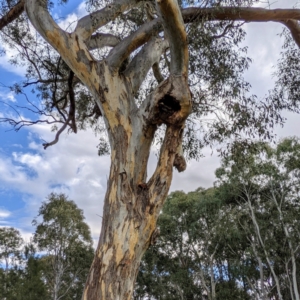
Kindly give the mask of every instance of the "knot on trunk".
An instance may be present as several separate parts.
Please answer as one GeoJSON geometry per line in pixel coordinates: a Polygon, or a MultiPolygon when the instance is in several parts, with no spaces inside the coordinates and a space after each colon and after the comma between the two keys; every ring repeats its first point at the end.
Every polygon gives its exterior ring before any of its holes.
{"type": "Polygon", "coordinates": [[[177,153],[176,153],[173,165],[174,165],[174,167],[178,170],[176,171],[181,172],[185,171],[185,170],[187,166],[185,158],[181,155],[177,153]]]}
{"type": "Polygon", "coordinates": [[[155,103],[156,101],[154,117],[153,119],[155,124],[167,124],[178,125],[183,124],[186,119],[191,112],[192,105],[191,104],[191,93],[188,85],[186,79],[182,76],[175,77],[171,76],[165,81],[159,85],[156,91],[155,96],[155,103]]]}
{"type": "Polygon", "coordinates": [[[180,111],[181,107],[179,101],[175,98],[168,94],[166,94],[158,103],[158,108],[160,113],[160,117],[164,119],[168,118],[169,117],[175,113],[175,112],[180,111]]]}

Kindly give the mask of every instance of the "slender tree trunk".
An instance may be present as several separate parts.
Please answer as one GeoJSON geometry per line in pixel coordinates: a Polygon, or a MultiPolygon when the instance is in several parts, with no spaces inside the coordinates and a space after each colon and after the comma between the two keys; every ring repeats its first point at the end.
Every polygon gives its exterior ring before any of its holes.
{"type": "Polygon", "coordinates": [[[289,268],[288,266],[289,262],[286,262],[285,265],[286,272],[288,280],[289,285],[289,289],[291,298],[291,300],[295,300],[294,297],[293,288],[291,280],[289,274],[289,268]]]}
{"type": "Polygon", "coordinates": [[[281,289],[278,276],[277,276],[273,267],[273,265],[266,248],[262,237],[261,234],[259,225],[257,221],[253,207],[251,203],[251,197],[246,189],[245,189],[247,204],[249,209],[249,213],[253,224],[254,226],[255,232],[257,236],[259,243],[262,248],[266,258],[268,265],[273,276],[273,278],[275,282],[278,295],[278,299],[283,300],[282,294],[281,293],[281,289]]]}
{"type": "MultiPolygon", "coordinates": [[[[295,297],[296,300],[299,300],[299,293],[297,279],[297,270],[296,261],[293,244],[286,224],[285,223],[283,214],[282,209],[282,204],[283,203],[279,204],[274,191],[272,188],[272,197],[271,197],[278,211],[280,220],[284,230],[285,236],[287,240],[289,247],[291,257],[292,265],[292,284],[295,297]]],[[[286,276],[289,276],[288,272],[286,276]]]]}

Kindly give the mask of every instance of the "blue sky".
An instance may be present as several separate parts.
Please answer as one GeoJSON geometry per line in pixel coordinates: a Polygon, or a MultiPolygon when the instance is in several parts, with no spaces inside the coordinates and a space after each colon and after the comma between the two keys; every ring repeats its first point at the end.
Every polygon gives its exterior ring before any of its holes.
{"type": "MultiPolygon", "coordinates": [[[[7,125],[0,124],[0,226],[13,226],[20,230],[27,241],[34,230],[31,225],[32,219],[36,216],[41,203],[50,192],[64,192],[83,209],[86,219],[92,230],[93,237],[97,240],[101,226],[102,206],[109,169],[109,156],[98,157],[96,147],[98,143],[97,138],[91,130],[80,132],[76,135],[63,135],[58,144],[49,148],[45,151],[42,146],[43,140],[50,141],[54,138],[49,126],[40,125],[23,129],[16,133],[7,125]]],[[[249,54],[254,61],[245,78],[250,81],[253,87],[253,92],[262,97],[271,88],[274,80],[272,76],[280,50],[281,40],[278,35],[283,27],[275,23],[258,24],[245,24],[248,34],[245,44],[249,46],[249,54]]],[[[189,162],[187,170],[182,174],[175,173],[171,190],[178,190],[191,191],[200,186],[207,187],[212,186],[214,179],[214,170],[219,166],[219,160],[215,152],[208,148],[204,150],[205,157],[198,162],[194,161],[189,162]]],[[[22,79],[22,69],[11,66],[7,63],[7,56],[1,56],[0,61],[0,101],[10,104],[23,103],[24,99],[22,95],[15,97],[5,86],[10,85],[22,79]]],[[[70,1],[70,4],[60,7],[59,11],[55,12],[56,16],[65,16],[67,22],[76,20],[76,16],[84,13],[84,5],[80,5],[80,1],[70,1]]],[[[279,137],[297,135],[300,124],[298,115],[286,114],[288,121],[285,127],[275,129],[279,137]]],[[[292,0],[279,0],[271,7],[292,7],[296,1],[292,0]]],[[[5,115],[11,112],[6,105],[0,102],[0,114],[5,115]]],[[[149,169],[153,168],[156,159],[154,155],[150,158],[149,169]]],[[[34,118],[30,114],[26,117],[34,118]]]]}

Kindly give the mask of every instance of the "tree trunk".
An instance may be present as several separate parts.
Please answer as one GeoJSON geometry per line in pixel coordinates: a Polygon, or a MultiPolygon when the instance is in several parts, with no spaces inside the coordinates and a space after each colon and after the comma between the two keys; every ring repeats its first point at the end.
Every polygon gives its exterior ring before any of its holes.
{"type": "MultiPolygon", "coordinates": [[[[134,112],[134,107],[130,107],[132,95],[125,85],[121,88],[121,82],[110,77],[110,80],[106,82],[108,93],[105,97],[119,99],[118,104],[122,109],[115,109],[116,117],[112,123],[112,118],[107,121],[111,150],[111,164],[107,190],[104,203],[102,228],[99,242],[94,260],[87,281],[83,297],[84,300],[122,300],[131,299],[137,274],[142,256],[149,246],[155,241],[156,233],[156,224],[158,216],[168,192],[172,179],[173,165],[179,166],[181,161],[178,152],[182,139],[182,130],[183,126],[181,118],[175,118],[175,124],[167,124],[164,139],[156,169],[150,179],[147,182],[147,165],[151,146],[159,117],[155,107],[151,110],[152,103],[158,103],[158,99],[163,98],[165,87],[170,84],[164,83],[156,94],[152,95],[147,121],[145,121],[145,113],[141,116],[134,112]]],[[[172,116],[180,114],[178,109],[172,116]]],[[[164,118],[170,117],[162,113],[164,118]]]]}
{"type": "Polygon", "coordinates": [[[112,163],[107,193],[106,193],[102,227],[99,244],[97,248],[96,253],[87,282],[83,299],[87,300],[100,299],[111,299],[120,300],[131,299],[134,285],[142,256],[152,242],[156,225],[157,216],[158,210],[150,203],[146,187],[141,186],[136,188],[131,184],[131,176],[125,171],[120,170],[117,166],[118,162],[112,163]]]}
{"type": "MultiPolygon", "coordinates": [[[[136,185],[133,179],[138,174],[132,174],[128,171],[130,168],[130,162],[126,165],[122,164],[116,157],[112,157],[112,162],[103,213],[103,220],[100,238],[96,253],[87,282],[83,298],[84,300],[109,299],[120,300],[131,299],[136,278],[142,256],[149,246],[154,242],[156,234],[156,223],[160,208],[167,194],[168,189],[164,188],[160,189],[151,197],[146,183],[141,183],[136,185]]],[[[125,149],[124,143],[120,145],[120,149],[125,149]]],[[[169,178],[165,180],[169,182],[169,178]]]]}

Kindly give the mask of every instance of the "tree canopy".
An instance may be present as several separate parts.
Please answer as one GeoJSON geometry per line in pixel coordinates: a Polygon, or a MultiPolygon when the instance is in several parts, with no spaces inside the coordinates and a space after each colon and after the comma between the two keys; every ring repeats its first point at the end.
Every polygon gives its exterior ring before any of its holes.
{"type": "Polygon", "coordinates": [[[85,223],[83,213],[74,202],[70,200],[63,194],[57,194],[51,193],[48,198],[47,201],[43,202],[39,210],[39,215],[33,221],[36,230],[30,242],[25,244],[21,238],[18,230],[6,227],[0,228],[0,258],[4,257],[7,264],[0,264],[0,276],[1,280],[0,291],[1,299],[10,300],[22,300],[25,298],[29,300],[51,299],[56,300],[81,299],[85,281],[94,253],[89,226],[85,223]]]}
{"type": "Polygon", "coordinates": [[[299,235],[298,219],[300,214],[299,205],[299,148],[300,144],[298,138],[290,138],[281,141],[275,148],[265,143],[256,143],[247,149],[243,147],[237,151],[238,144],[232,150],[231,155],[223,159],[222,165],[216,172],[218,179],[214,188],[204,189],[200,188],[191,193],[174,192],[169,195],[158,221],[160,234],[155,245],[147,251],[142,261],[137,280],[134,298],[139,299],[287,299],[299,299],[299,272],[300,254],[298,245],[299,235]]]}

